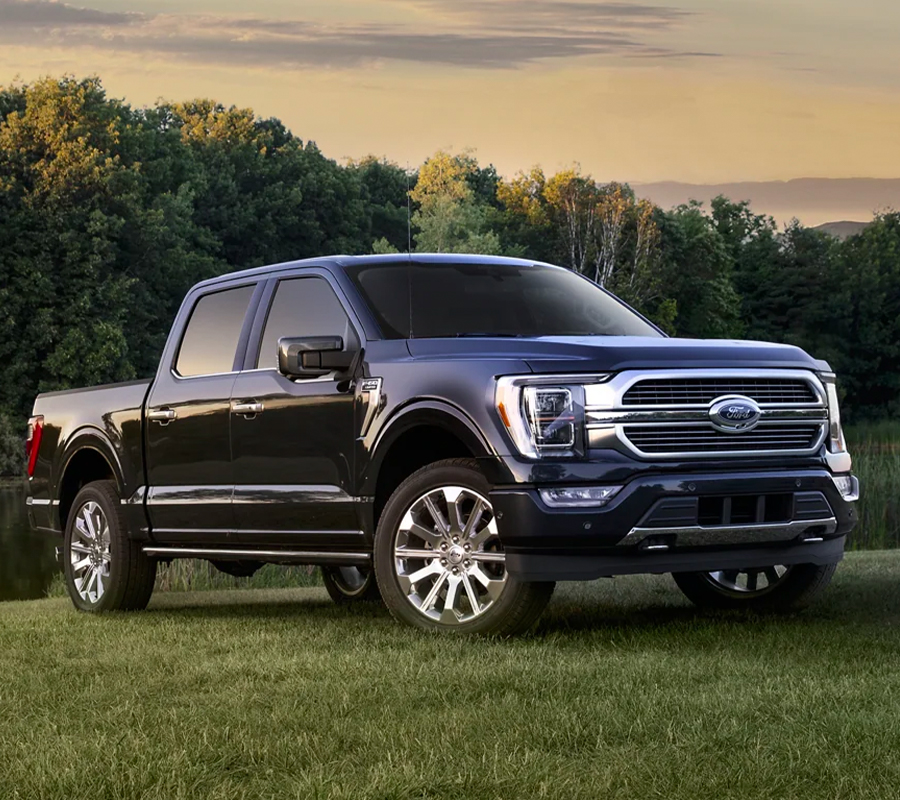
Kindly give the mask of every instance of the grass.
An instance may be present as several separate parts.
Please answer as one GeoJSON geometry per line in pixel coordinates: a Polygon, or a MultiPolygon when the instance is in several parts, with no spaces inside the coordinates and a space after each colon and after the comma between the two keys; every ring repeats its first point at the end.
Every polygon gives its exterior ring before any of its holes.
{"type": "Polygon", "coordinates": [[[858,506],[860,521],[850,540],[850,547],[854,549],[900,548],[900,422],[883,421],[875,423],[861,424],[847,429],[848,444],[853,460],[853,470],[860,480],[861,496],[858,506]]]}
{"type": "Polygon", "coordinates": [[[685,602],[667,575],[562,586],[535,634],[510,641],[462,640],[424,635],[394,623],[381,608],[347,609],[331,605],[321,588],[159,594],[145,614],[94,616],[77,614],[63,598],[0,604],[0,797],[7,798],[331,798],[699,798],[895,798],[900,780],[900,552],[850,553],[824,598],[808,612],[773,619],[698,612],[685,602]]]}

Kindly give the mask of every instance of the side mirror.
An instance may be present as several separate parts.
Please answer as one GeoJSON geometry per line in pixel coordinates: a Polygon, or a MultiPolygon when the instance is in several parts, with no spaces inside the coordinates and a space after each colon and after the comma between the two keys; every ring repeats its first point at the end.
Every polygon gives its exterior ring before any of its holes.
{"type": "Polygon", "coordinates": [[[344,351],[343,337],[338,336],[330,337],[308,337],[296,338],[284,337],[278,340],[278,358],[279,372],[287,377],[294,378],[309,378],[320,377],[336,371],[345,371],[351,366],[355,354],[351,351],[344,351]]]}

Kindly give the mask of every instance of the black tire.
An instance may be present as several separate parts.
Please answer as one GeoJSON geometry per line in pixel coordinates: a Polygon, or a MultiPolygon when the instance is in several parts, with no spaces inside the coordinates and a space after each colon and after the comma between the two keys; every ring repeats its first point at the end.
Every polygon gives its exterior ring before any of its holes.
{"type": "MultiPolygon", "coordinates": [[[[507,573],[497,535],[488,531],[496,528],[488,498],[491,487],[473,459],[452,459],[434,463],[418,470],[401,483],[387,502],[379,518],[375,542],[375,570],[382,597],[391,614],[398,620],[424,630],[505,636],[521,633],[533,626],[550,600],[555,584],[551,582],[534,583],[518,581],[507,573]],[[464,609],[460,617],[451,603],[450,613],[459,618],[452,623],[428,616],[429,607],[422,611],[411,598],[419,596],[417,590],[408,594],[401,585],[395,553],[395,541],[401,534],[401,523],[435,492],[442,492],[446,488],[460,488],[463,502],[470,503],[469,520],[478,517],[469,535],[483,541],[474,545],[467,557],[453,552],[453,558],[472,558],[467,568],[464,561],[456,568],[438,566],[440,553],[420,559],[410,558],[409,563],[426,564],[435,570],[431,589],[440,582],[443,573],[445,585],[435,597],[444,603],[443,616],[448,616],[447,603],[450,580],[454,581],[456,600],[464,609]],[[482,607],[477,592],[475,606],[470,602],[468,594],[460,601],[460,581],[479,592],[484,591],[482,584],[472,583],[489,579],[496,596],[491,593],[482,607]],[[451,579],[449,569],[457,569],[451,579]]],[[[428,533],[435,541],[446,538],[438,547],[448,546],[454,531],[462,532],[462,517],[447,513],[446,522],[457,527],[440,532],[437,519],[428,533]]],[[[430,552],[435,546],[429,541],[418,553],[430,552]]],[[[475,538],[458,537],[463,543],[476,542],[475,538]]],[[[461,508],[457,499],[453,505],[455,513],[461,508]]],[[[462,544],[454,544],[449,549],[460,548],[462,544]]]]}
{"type": "MultiPolygon", "coordinates": [[[[829,584],[837,565],[833,563],[822,566],[807,564],[793,565],[776,581],[757,591],[739,590],[729,588],[716,578],[731,571],[719,573],[676,573],[672,576],[679,588],[693,603],[702,608],[721,609],[740,609],[757,612],[777,613],[802,609],[810,604],[829,584]]],[[[762,570],[751,570],[751,572],[762,572],[762,570]]]]}
{"type": "Polygon", "coordinates": [[[323,582],[330,597],[336,604],[364,603],[381,603],[381,595],[379,591],[374,571],[369,568],[331,566],[321,566],[323,582]]]}
{"type": "Polygon", "coordinates": [[[153,590],[158,563],[144,554],[140,544],[130,539],[115,482],[109,481],[98,481],[85,485],[77,494],[68,517],[64,540],[63,564],[66,587],[76,609],[91,612],[122,610],[139,610],[146,607],[153,590]],[[94,558],[97,566],[78,569],[79,558],[94,558]],[[100,535],[96,538],[99,543],[96,551],[91,544],[90,527],[100,535]],[[87,568],[96,574],[85,588],[87,568]],[[85,513],[93,521],[89,527],[86,523],[85,513]],[[96,589],[102,584],[102,592],[96,589]]]}

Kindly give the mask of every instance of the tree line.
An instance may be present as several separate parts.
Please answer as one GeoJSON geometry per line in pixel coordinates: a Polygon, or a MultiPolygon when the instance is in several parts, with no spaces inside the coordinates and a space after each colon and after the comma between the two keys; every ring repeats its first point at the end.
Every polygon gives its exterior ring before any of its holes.
{"type": "Polygon", "coordinates": [[[859,234],[842,241],[794,222],[780,232],[771,218],[753,213],[748,203],[718,197],[707,207],[694,203],[667,210],[637,197],[627,184],[601,182],[573,167],[548,176],[538,167],[505,179],[470,153],[437,152],[412,173],[376,156],[340,164],[294,135],[279,121],[206,99],[138,108],[107,96],[99,79],[66,77],[0,87],[0,474],[21,470],[21,428],[37,392],[152,376],[171,321],[188,287],[200,280],[236,269],[324,254],[406,251],[473,252],[519,256],[560,264],[586,275],[613,291],[670,333],[677,336],[749,338],[793,343],[830,362],[841,376],[846,416],[859,421],[900,413],[900,213],[881,213],[859,234]]]}

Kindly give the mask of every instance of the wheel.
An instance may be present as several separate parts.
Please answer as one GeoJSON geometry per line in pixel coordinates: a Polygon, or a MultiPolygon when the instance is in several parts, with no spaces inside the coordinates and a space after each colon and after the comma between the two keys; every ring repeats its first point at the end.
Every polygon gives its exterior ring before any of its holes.
{"type": "Polygon", "coordinates": [[[98,481],[86,485],[77,494],[67,521],[64,543],[64,573],[67,590],[76,608],[86,611],[135,610],[145,608],[152,593],[158,563],[144,554],[140,545],[129,538],[125,521],[115,483],[111,481],[98,481]]]}
{"type": "Polygon", "coordinates": [[[361,568],[354,566],[322,566],[321,570],[324,584],[329,595],[335,603],[342,604],[354,602],[381,602],[381,597],[373,571],[368,568],[361,568]]]}
{"type": "Polygon", "coordinates": [[[694,573],[674,573],[673,577],[677,585],[690,600],[700,607],[722,609],[741,609],[773,612],[794,610],[805,607],[828,585],[837,565],[834,563],[822,566],[807,564],[726,570],[694,573]]]}
{"type": "Polygon", "coordinates": [[[375,569],[383,600],[396,619],[422,629],[510,636],[530,628],[549,602],[555,583],[525,583],[509,575],[489,496],[490,487],[473,459],[456,459],[437,462],[421,469],[407,478],[390,497],[379,519],[375,543],[375,569]]]}

